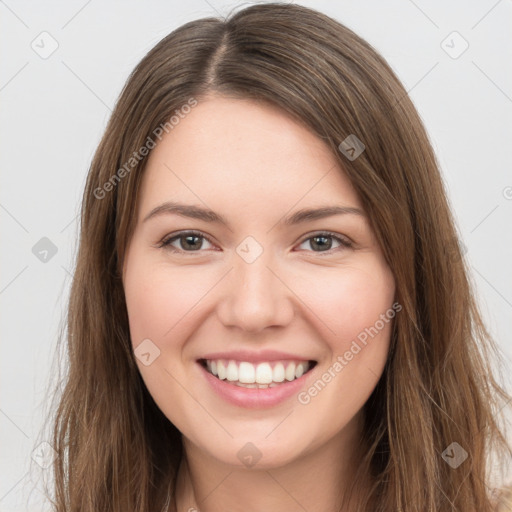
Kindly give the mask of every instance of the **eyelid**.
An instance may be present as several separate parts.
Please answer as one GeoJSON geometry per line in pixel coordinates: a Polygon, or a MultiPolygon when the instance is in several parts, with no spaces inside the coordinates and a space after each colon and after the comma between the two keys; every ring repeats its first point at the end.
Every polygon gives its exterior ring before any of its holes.
{"type": "Polygon", "coordinates": [[[299,243],[301,243],[306,240],[313,237],[322,235],[326,235],[344,242],[349,243],[353,243],[353,241],[347,236],[340,233],[335,232],[326,230],[317,230],[312,232],[311,232],[304,235],[299,243]]]}

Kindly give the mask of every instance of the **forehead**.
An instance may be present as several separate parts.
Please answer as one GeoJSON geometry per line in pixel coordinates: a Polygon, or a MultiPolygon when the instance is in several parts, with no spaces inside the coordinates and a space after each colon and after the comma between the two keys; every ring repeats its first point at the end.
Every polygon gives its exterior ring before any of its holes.
{"type": "Polygon", "coordinates": [[[201,101],[170,130],[150,153],[142,185],[139,219],[159,202],[170,201],[186,201],[196,204],[202,202],[215,209],[240,212],[247,211],[287,210],[295,205],[302,207],[328,203],[361,208],[358,197],[335,156],[327,145],[307,128],[276,107],[249,100],[214,97],[201,101]]]}

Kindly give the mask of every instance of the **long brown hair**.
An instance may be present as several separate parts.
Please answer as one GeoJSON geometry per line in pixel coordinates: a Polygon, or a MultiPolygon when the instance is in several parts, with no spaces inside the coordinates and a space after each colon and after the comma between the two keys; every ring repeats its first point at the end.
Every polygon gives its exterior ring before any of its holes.
{"type": "Polygon", "coordinates": [[[321,13],[298,5],[271,3],[251,6],[222,19],[206,18],[184,24],[160,41],[135,68],[123,89],[91,165],[82,202],[79,246],[70,295],[67,328],[68,371],[54,395],[58,396],[51,443],[58,455],[53,465],[55,482],[54,504],[56,512],[146,512],[163,510],[169,484],[173,487],[183,453],[180,433],[157,407],[140,376],[132,351],[121,273],[124,254],[136,220],[139,189],[147,158],[125,165],[162,127],[173,129],[169,120],[175,111],[214,94],[259,101],[281,108],[321,138],[332,150],[359,195],[396,281],[396,299],[404,308],[394,321],[390,351],[385,371],[364,408],[366,452],[357,469],[357,477],[371,484],[359,511],[491,512],[489,457],[512,453],[498,420],[501,408],[511,398],[494,378],[491,356],[501,362],[499,349],[484,326],[474,295],[436,158],[417,111],[396,75],[375,49],[342,24],[321,13]],[[338,147],[349,135],[355,135],[366,147],[357,159],[349,159],[338,147]],[[448,462],[454,450],[468,455],[458,468],[448,462]]]}

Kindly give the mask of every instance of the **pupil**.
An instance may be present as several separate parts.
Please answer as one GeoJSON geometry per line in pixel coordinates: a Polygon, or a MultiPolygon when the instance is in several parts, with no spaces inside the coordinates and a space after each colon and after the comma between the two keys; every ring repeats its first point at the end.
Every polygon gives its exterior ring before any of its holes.
{"type": "MultiPolygon", "coordinates": [[[[330,250],[332,243],[331,237],[321,236],[316,236],[312,238],[312,242],[313,241],[311,245],[317,249],[324,250],[330,250]]],[[[193,247],[191,248],[197,249],[201,247],[201,240],[200,242],[201,237],[194,235],[188,235],[181,238],[186,240],[186,244],[190,244],[188,245],[193,247]]]]}
{"type": "Polygon", "coordinates": [[[200,248],[201,244],[200,239],[200,237],[196,235],[188,235],[184,237],[183,237],[186,241],[186,243],[191,245],[194,246],[194,245],[196,246],[192,248],[200,248]],[[191,240],[193,240],[197,241],[195,243],[192,241],[191,243],[191,240]],[[197,242],[198,240],[199,242],[199,243],[197,242]]]}
{"type": "Polygon", "coordinates": [[[316,236],[312,238],[313,243],[311,244],[322,250],[329,250],[331,245],[332,245],[332,240],[331,243],[327,243],[327,247],[326,248],[325,241],[331,240],[330,237],[322,236],[316,236]],[[317,240],[319,240],[324,241],[319,244],[318,245],[317,240]],[[321,244],[324,243],[324,245],[321,244]]]}

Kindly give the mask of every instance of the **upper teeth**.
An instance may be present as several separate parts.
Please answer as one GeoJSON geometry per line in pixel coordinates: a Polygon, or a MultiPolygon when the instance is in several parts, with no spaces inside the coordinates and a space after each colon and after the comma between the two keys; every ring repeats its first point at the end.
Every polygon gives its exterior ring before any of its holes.
{"type": "Polygon", "coordinates": [[[283,380],[291,381],[302,376],[309,369],[310,365],[308,361],[291,361],[263,362],[256,365],[249,362],[232,360],[228,361],[224,360],[207,360],[206,363],[208,371],[222,380],[226,379],[233,382],[237,381],[246,384],[269,384],[273,382],[278,383],[285,381],[283,380]]]}

